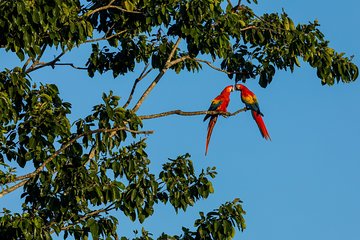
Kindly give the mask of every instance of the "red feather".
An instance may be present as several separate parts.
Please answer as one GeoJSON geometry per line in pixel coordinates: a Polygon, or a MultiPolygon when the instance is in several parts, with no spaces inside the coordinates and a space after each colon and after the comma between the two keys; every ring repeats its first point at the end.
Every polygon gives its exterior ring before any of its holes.
{"type": "Polygon", "coordinates": [[[206,148],[205,155],[207,155],[208,149],[208,147],[212,133],[214,127],[217,121],[218,117],[218,115],[214,116],[212,116],[208,124],[208,129],[206,141],[206,148]]]}
{"type": "Polygon", "coordinates": [[[264,122],[260,114],[255,111],[252,111],[252,114],[253,118],[256,122],[260,131],[260,132],[265,139],[267,140],[271,140],[270,136],[267,130],[264,122]]]}
{"type": "MultiPolygon", "coordinates": [[[[230,101],[230,94],[233,90],[233,86],[229,86],[225,87],[221,93],[214,99],[213,99],[208,111],[216,111],[227,112],[227,107],[230,101]]],[[[210,119],[208,126],[208,129],[206,141],[206,150],[205,155],[206,155],[208,151],[208,147],[213,129],[215,125],[218,118],[218,114],[214,115],[207,114],[204,118],[205,122],[209,117],[210,119]]]]}

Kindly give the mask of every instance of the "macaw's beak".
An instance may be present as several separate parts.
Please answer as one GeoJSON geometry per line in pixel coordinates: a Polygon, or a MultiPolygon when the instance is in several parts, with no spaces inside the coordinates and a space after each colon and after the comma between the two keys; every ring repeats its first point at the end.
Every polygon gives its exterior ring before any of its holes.
{"type": "Polygon", "coordinates": [[[235,90],[237,91],[241,91],[241,84],[239,83],[240,84],[235,84],[235,90]]]}

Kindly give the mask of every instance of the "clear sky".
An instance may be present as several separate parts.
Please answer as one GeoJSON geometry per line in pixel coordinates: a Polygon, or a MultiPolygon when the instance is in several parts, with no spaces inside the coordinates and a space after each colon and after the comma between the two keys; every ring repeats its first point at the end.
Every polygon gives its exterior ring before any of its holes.
{"type": "MultiPolygon", "coordinates": [[[[278,71],[272,83],[265,89],[261,88],[255,80],[247,82],[247,86],[257,95],[272,142],[265,141],[261,136],[249,112],[241,113],[234,117],[219,119],[212,136],[208,156],[204,157],[207,123],[202,122],[203,116],[184,117],[176,116],[144,121],[144,130],[155,130],[155,134],[148,137],[148,154],[152,161],[150,169],[157,174],[166,160],[188,152],[192,155],[195,169],[217,166],[218,176],[213,180],[215,193],[206,200],[199,202],[185,213],[181,212],[177,215],[169,205],[156,207],[155,214],[142,225],[157,237],[162,231],[172,234],[179,234],[182,226],[191,228],[200,211],[209,212],[223,203],[238,197],[244,201],[243,206],[246,211],[247,228],[243,233],[237,232],[235,239],[278,240],[322,239],[333,240],[360,240],[360,146],[359,142],[360,132],[360,80],[350,84],[339,83],[332,86],[321,86],[315,70],[303,63],[294,73],[278,71]]],[[[339,2],[321,0],[315,1],[265,1],[259,0],[259,5],[255,7],[257,13],[285,10],[296,24],[318,19],[323,32],[337,52],[346,52],[347,56],[355,55],[354,62],[360,67],[359,29],[358,31],[360,2],[355,0],[346,0],[339,2]]],[[[223,74],[204,66],[200,73],[167,73],[139,110],[139,114],[148,114],[177,109],[188,111],[207,110],[211,101],[224,87],[234,83],[223,74]]],[[[100,102],[101,94],[110,90],[126,99],[134,79],[139,75],[141,68],[127,76],[114,79],[108,74],[90,79],[85,72],[81,72],[65,67],[35,71],[31,77],[38,82],[50,82],[58,84],[63,99],[73,104],[72,120],[86,116],[94,105],[100,102]]],[[[62,61],[74,62],[78,65],[84,65],[87,56],[86,47],[69,53],[62,61]]],[[[0,208],[16,209],[20,202],[13,199],[18,192],[0,199],[0,208]]],[[[0,51],[0,66],[9,68],[16,64],[16,57],[0,51]]],[[[129,237],[135,237],[129,229],[141,228],[139,224],[120,223],[119,230],[129,237]]],[[[232,112],[243,107],[237,91],[232,96],[228,110],[232,112]]],[[[153,75],[141,82],[136,96],[140,95],[152,80],[153,75]]],[[[124,222],[128,221],[120,213],[115,213],[124,222]]]]}

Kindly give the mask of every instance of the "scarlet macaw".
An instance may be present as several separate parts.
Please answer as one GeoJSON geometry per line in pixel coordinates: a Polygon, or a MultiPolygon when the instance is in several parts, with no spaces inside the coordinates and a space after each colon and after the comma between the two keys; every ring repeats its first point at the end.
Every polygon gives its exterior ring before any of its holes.
{"type": "MultiPolygon", "coordinates": [[[[221,93],[217,97],[213,99],[209,108],[208,111],[216,111],[227,112],[227,107],[230,101],[230,94],[234,89],[232,85],[225,87],[221,93]]],[[[212,132],[218,118],[218,114],[214,115],[207,114],[204,118],[203,122],[204,121],[205,121],[209,118],[211,119],[210,120],[208,124],[208,129],[206,141],[206,150],[205,155],[207,154],[208,150],[208,144],[209,144],[212,132]]]]}
{"type": "Polygon", "coordinates": [[[235,86],[236,90],[242,91],[241,92],[241,99],[244,104],[245,104],[247,109],[251,110],[254,121],[255,120],[262,135],[266,140],[271,140],[270,136],[267,130],[264,122],[262,118],[263,114],[260,110],[256,95],[245,86],[241,84],[236,84],[235,86]]]}

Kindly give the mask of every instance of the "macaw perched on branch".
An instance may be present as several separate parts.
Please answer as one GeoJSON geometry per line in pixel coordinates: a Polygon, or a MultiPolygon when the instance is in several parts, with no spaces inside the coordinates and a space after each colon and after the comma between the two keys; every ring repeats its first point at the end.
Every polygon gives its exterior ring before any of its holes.
{"type": "MultiPolygon", "coordinates": [[[[216,111],[227,112],[227,107],[230,101],[230,94],[234,89],[232,85],[225,87],[223,91],[217,97],[213,99],[209,108],[208,111],[216,111]]],[[[210,119],[208,126],[208,129],[206,141],[206,148],[205,155],[206,155],[208,151],[208,147],[213,129],[215,125],[219,115],[218,114],[214,115],[208,114],[204,117],[204,120],[202,121],[206,121],[209,117],[210,119]]]]}
{"type": "Polygon", "coordinates": [[[260,110],[256,95],[246,87],[244,85],[240,84],[236,84],[235,86],[236,90],[242,91],[241,92],[241,99],[244,104],[245,104],[247,109],[251,110],[254,121],[255,120],[262,135],[266,140],[271,140],[270,136],[267,130],[264,122],[262,118],[263,114],[260,110]]]}

